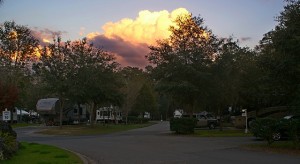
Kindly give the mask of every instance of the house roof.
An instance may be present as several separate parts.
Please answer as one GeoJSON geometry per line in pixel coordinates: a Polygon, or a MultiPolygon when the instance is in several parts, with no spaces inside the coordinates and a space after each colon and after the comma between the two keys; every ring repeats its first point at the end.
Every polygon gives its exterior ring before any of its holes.
{"type": "Polygon", "coordinates": [[[41,99],[39,100],[38,101],[36,105],[37,111],[49,111],[55,108],[55,106],[56,102],[60,99],[56,98],[49,98],[45,99],[41,99]]]}

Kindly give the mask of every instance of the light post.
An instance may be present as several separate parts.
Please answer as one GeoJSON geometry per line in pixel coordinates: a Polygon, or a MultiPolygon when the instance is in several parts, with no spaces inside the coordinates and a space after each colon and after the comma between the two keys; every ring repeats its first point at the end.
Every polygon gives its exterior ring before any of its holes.
{"type": "Polygon", "coordinates": [[[247,120],[247,109],[243,109],[242,112],[243,112],[242,115],[243,116],[245,117],[245,122],[246,128],[245,129],[245,133],[248,133],[248,129],[247,120]]]}

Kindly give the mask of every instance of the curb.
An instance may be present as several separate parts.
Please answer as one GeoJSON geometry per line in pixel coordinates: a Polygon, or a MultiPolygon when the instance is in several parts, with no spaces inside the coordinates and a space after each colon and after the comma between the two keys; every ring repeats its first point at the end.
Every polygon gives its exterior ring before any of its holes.
{"type": "Polygon", "coordinates": [[[77,152],[76,152],[66,149],[67,150],[75,154],[82,160],[83,164],[97,164],[95,161],[84,155],[77,152]]]}

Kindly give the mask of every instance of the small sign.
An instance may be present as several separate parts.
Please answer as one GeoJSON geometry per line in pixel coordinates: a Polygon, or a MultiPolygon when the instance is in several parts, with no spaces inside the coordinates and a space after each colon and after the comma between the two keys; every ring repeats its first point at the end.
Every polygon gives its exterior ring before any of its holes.
{"type": "Polygon", "coordinates": [[[245,113],[242,113],[242,116],[246,117],[247,115],[246,111],[245,113]]]}
{"type": "Polygon", "coordinates": [[[3,120],[6,121],[11,120],[11,115],[10,111],[3,111],[3,120]]]}

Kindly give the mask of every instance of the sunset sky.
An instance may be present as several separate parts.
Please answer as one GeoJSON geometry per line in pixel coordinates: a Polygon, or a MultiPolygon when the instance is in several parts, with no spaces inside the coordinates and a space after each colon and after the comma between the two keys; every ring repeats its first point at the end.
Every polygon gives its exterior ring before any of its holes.
{"type": "Polygon", "coordinates": [[[125,0],[22,0],[5,0],[0,6],[0,24],[6,21],[14,20],[17,24],[24,25],[30,28],[41,43],[51,41],[54,33],[62,36],[63,40],[74,40],[86,37],[98,47],[100,47],[115,54],[118,62],[125,66],[129,65],[134,66],[143,67],[148,64],[144,56],[149,52],[148,45],[154,44],[156,40],[168,37],[169,33],[168,28],[172,21],[178,14],[190,12],[195,16],[199,15],[204,18],[205,24],[215,34],[220,37],[227,37],[232,36],[240,41],[240,46],[248,46],[252,48],[256,45],[265,33],[273,29],[276,24],[275,18],[283,9],[284,4],[283,0],[125,0]]]}

